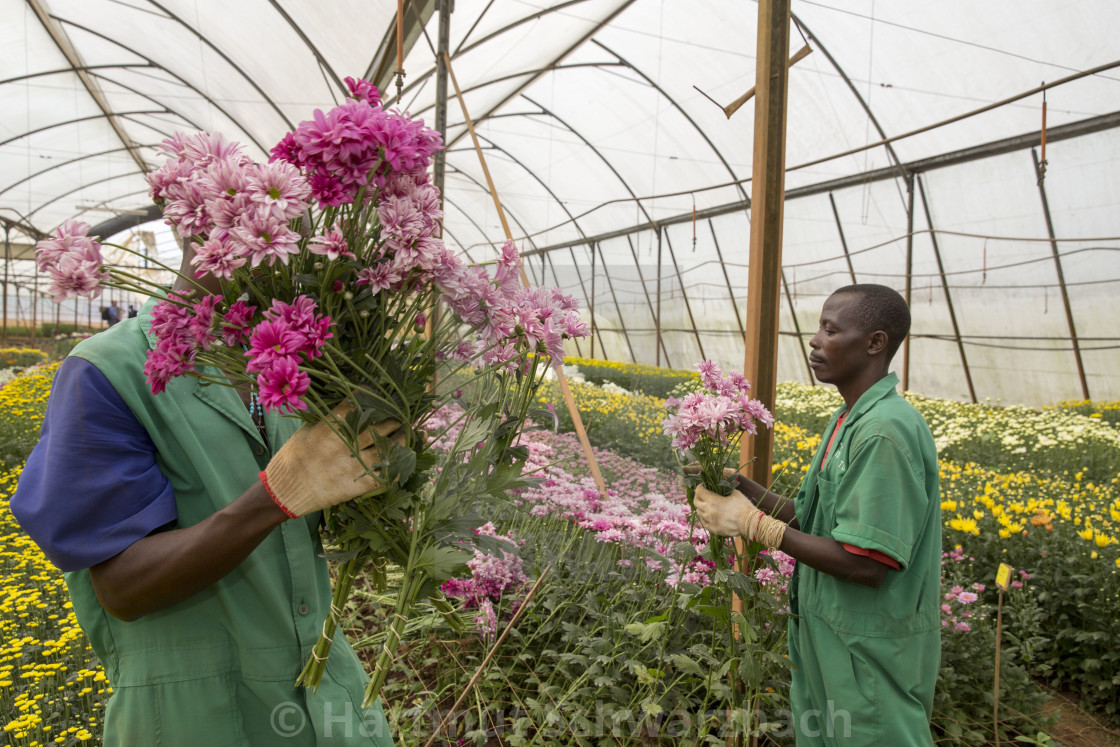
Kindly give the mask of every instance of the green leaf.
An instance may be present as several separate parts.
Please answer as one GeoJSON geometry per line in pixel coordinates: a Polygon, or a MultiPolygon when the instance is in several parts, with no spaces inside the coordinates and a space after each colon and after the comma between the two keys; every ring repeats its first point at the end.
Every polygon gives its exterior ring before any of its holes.
{"type": "Polygon", "coordinates": [[[444,581],[466,570],[466,563],[473,556],[459,549],[447,546],[428,546],[421,554],[416,564],[416,570],[422,570],[433,579],[439,581],[444,581]]]}
{"type": "Polygon", "coordinates": [[[642,643],[647,643],[652,641],[661,639],[664,635],[667,624],[663,621],[657,621],[646,623],[631,623],[625,626],[626,632],[631,635],[637,636],[642,643]]]}

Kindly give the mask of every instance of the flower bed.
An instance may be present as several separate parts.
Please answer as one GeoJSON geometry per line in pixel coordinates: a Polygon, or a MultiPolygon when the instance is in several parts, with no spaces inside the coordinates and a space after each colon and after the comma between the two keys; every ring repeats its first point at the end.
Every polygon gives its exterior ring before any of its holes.
{"type": "MultiPolygon", "coordinates": [[[[679,743],[682,733],[718,736],[727,724],[725,706],[731,702],[726,642],[715,636],[709,620],[697,614],[711,570],[691,558],[698,546],[683,535],[676,477],[614,450],[595,450],[613,498],[602,502],[584,469],[581,449],[571,433],[542,432],[531,438],[531,469],[542,468],[544,482],[518,497],[528,511],[512,510],[493,517],[495,533],[513,537],[527,581],[553,566],[514,634],[501,647],[454,726],[465,743],[481,743],[502,727],[507,743],[518,744],[517,734],[551,736],[549,743],[575,743],[574,733],[597,734],[613,742],[679,743]]],[[[1118,665],[1110,643],[1119,634],[1112,612],[1118,608],[1120,509],[1116,480],[1089,480],[1085,474],[1001,471],[944,459],[942,466],[946,553],[943,664],[935,714],[938,742],[980,744],[990,738],[991,657],[994,640],[992,609],[995,565],[1004,561],[1015,567],[1017,587],[1005,595],[1001,710],[1006,738],[1046,724],[1028,674],[1081,693],[1086,704],[1107,713],[1118,665]]],[[[4,568],[0,645],[0,709],[10,742],[17,745],[95,741],[108,689],[72,619],[61,576],[16,527],[5,505],[18,473],[11,470],[0,476],[0,555],[4,568]]],[[[384,697],[400,744],[422,743],[432,733],[436,708],[457,696],[487,651],[485,635],[453,636],[433,614],[426,627],[413,628],[384,697]]],[[[829,390],[815,388],[799,401],[796,389],[785,387],[777,408],[776,464],[786,493],[794,489],[820,437],[788,423],[821,411],[829,390]]],[[[41,366],[0,389],[0,424],[30,445],[36,436],[54,368],[41,366]]],[[[788,740],[781,616],[760,632],[758,663],[770,679],[766,729],[780,743],[788,740]]],[[[652,419],[659,403],[572,385],[578,402],[585,391],[629,425],[629,454],[656,454],[658,448],[635,436],[634,426],[652,419]]],[[[473,567],[507,575],[510,582],[491,598],[492,616],[477,615],[494,638],[524,597],[526,580],[479,557],[473,567]]],[[[360,629],[380,629],[378,612],[366,607],[352,623],[360,629]]],[[[777,564],[758,581],[780,583],[789,565],[777,564]]],[[[27,450],[19,446],[8,457],[23,460],[27,450]]],[[[597,433],[610,432],[605,417],[597,433]]]]}

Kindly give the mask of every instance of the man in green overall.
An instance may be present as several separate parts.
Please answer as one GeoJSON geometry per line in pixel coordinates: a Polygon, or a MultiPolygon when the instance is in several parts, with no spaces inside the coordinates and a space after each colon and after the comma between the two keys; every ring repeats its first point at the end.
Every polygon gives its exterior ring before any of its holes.
{"type": "MultiPolygon", "coordinates": [[[[393,744],[380,703],[362,709],[366,672],[340,631],[316,691],[293,686],[318,636],[330,603],[330,583],[319,539],[320,511],[374,488],[375,482],[325,423],[297,431],[297,419],[249,411],[250,394],[222,386],[205,386],[195,377],[175,378],[160,395],[152,395],[142,370],[154,337],[150,334],[152,300],[138,314],[79,344],[56,375],[40,440],[25,467],[10,507],[25,530],[64,572],[78,620],[106,670],[113,692],[106,709],[105,747],[255,747],[331,745],[388,747],[393,744]]],[[[193,272],[187,254],[181,273],[193,272]]]]}
{"type": "Polygon", "coordinates": [[[825,301],[809,359],[817,380],[837,386],[845,404],[835,412],[796,498],[791,502],[738,475],[739,489],[726,498],[698,486],[694,503],[703,524],[715,535],[744,537],[783,551],[798,561],[790,587],[789,653],[792,667],[791,706],[797,745],[858,745],[898,747],[933,744],[929,724],[940,657],[939,609],[941,530],[938,467],[934,440],[924,419],[896,390],[898,379],[887,367],[910,328],[910,313],[901,295],[886,286],[863,284],[840,288],[825,301]]]}

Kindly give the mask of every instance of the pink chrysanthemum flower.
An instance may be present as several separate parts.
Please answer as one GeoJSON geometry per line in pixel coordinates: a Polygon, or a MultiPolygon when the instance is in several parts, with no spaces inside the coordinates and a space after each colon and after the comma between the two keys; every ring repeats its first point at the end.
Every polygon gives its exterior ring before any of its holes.
{"type": "Polygon", "coordinates": [[[358,274],[357,284],[369,284],[371,291],[375,294],[382,290],[390,289],[402,281],[402,277],[395,269],[390,262],[378,262],[370,267],[362,269],[358,274]]]}
{"type": "Polygon", "coordinates": [[[36,244],[36,264],[41,272],[45,272],[51,267],[57,265],[62,256],[69,256],[81,262],[102,264],[101,245],[94,239],[88,236],[90,226],[83,222],[68,219],[56,229],[54,236],[40,241],[36,244]]]}
{"type": "Polygon", "coordinates": [[[229,158],[237,159],[244,158],[240,144],[228,139],[221,133],[196,132],[191,134],[178,133],[162,142],[161,149],[170,156],[183,161],[197,168],[206,168],[213,160],[229,158]]]}
{"type": "Polygon", "coordinates": [[[211,237],[194,248],[194,255],[191,259],[191,263],[195,268],[195,277],[210,275],[227,280],[232,280],[234,270],[246,264],[249,258],[240,252],[242,245],[236,245],[230,242],[211,237]]]}
{"type": "Polygon", "coordinates": [[[351,252],[339,226],[335,224],[326,234],[312,237],[307,245],[310,253],[326,256],[331,261],[341,258],[354,259],[355,255],[351,252]]]}
{"type": "Polygon", "coordinates": [[[372,106],[379,106],[381,102],[379,91],[374,84],[369,81],[348,76],[344,78],[344,82],[351,93],[351,97],[360,101],[366,102],[372,106]]]}
{"type": "Polygon", "coordinates": [[[84,260],[74,255],[68,254],[62,256],[54,265],[47,268],[50,278],[49,291],[55,303],[60,303],[71,298],[78,297],[97,298],[102,291],[101,284],[109,280],[108,272],[102,269],[100,262],[84,260]]]}
{"type": "Polygon", "coordinates": [[[263,321],[254,328],[250,336],[248,349],[245,354],[250,359],[246,367],[247,371],[261,371],[274,366],[279,359],[290,359],[294,361],[306,344],[306,337],[283,321],[263,321]]]}
{"type": "Polygon", "coordinates": [[[282,162],[275,162],[269,164],[257,165],[248,172],[248,193],[252,201],[264,208],[273,220],[286,222],[299,216],[306,210],[312,186],[293,164],[282,162]]]}
{"type": "Polygon", "coordinates": [[[281,357],[273,360],[271,364],[258,374],[257,381],[260,401],[265,411],[280,411],[290,413],[307,409],[307,404],[302,399],[310,384],[310,377],[306,372],[300,371],[294,359],[281,357]]]}
{"type": "Polygon", "coordinates": [[[278,260],[286,266],[289,256],[299,253],[299,234],[289,229],[286,223],[272,219],[269,215],[258,211],[250,214],[243,219],[241,223],[230,231],[230,240],[238,246],[239,251],[249,255],[250,266],[257,267],[267,259],[270,266],[278,260]]]}
{"type": "Polygon", "coordinates": [[[243,344],[249,336],[251,319],[256,311],[256,307],[239,300],[231,304],[222,321],[221,326],[222,340],[230,347],[243,344]]]}

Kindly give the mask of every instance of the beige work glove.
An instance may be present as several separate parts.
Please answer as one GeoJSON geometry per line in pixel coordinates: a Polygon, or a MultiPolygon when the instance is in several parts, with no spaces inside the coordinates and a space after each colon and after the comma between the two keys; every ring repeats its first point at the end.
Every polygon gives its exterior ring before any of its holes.
{"type": "Polygon", "coordinates": [[[694,504],[702,525],[712,534],[722,536],[740,536],[749,541],[758,541],[774,550],[780,546],[787,526],[785,523],[766,515],[742,493],[736,490],[727,496],[722,496],[706,488],[701,484],[695,488],[694,504]]]}
{"type": "MultiPolygon", "coordinates": [[[[375,491],[383,486],[376,478],[366,472],[366,466],[372,467],[383,461],[383,457],[375,445],[371,430],[382,436],[390,436],[394,444],[403,445],[405,434],[398,421],[387,419],[374,424],[360,435],[361,463],[354,457],[348,444],[332,429],[327,421],[301,426],[274,456],[259,476],[270,496],[289,517],[295,518],[339,504],[358,496],[375,491]]],[[[339,424],[352,407],[344,402],[330,414],[339,424]]]]}
{"type": "MultiPolygon", "coordinates": [[[[683,466],[682,471],[685,475],[699,475],[703,471],[699,462],[692,462],[683,466]]],[[[726,466],[723,470],[724,477],[729,478],[738,472],[734,469],[726,466]]],[[[678,478],[679,485],[682,490],[686,490],[686,486],[683,477],[678,478]]]]}

